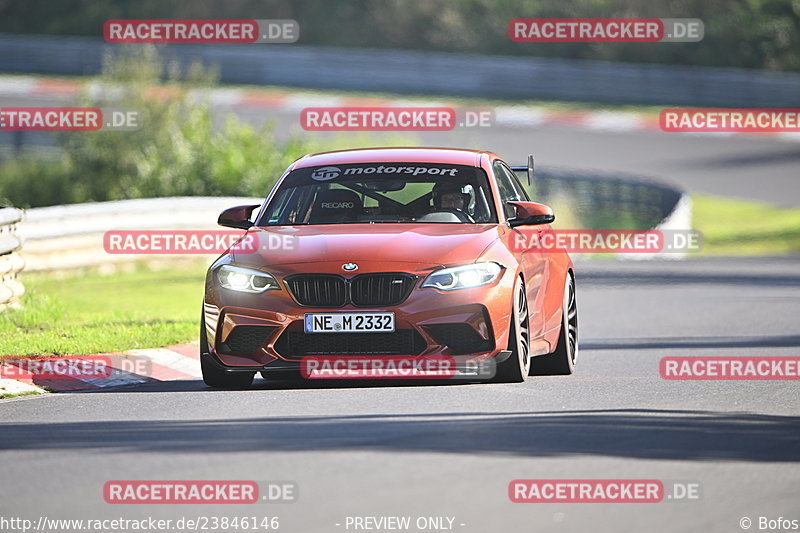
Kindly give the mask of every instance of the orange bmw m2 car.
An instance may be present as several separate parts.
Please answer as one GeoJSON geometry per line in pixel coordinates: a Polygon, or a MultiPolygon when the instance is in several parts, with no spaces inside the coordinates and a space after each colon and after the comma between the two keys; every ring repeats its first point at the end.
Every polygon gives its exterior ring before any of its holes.
{"type": "Polygon", "coordinates": [[[246,230],[242,241],[259,243],[248,248],[236,245],[212,264],[207,273],[200,334],[202,374],[210,387],[246,387],[258,371],[268,380],[300,376],[300,364],[306,357],[408,357],[450,356],[464,362],[492,362],[494,381],[521,382],[530,374],[572,374],[577,355],[577,311],[573,262],[566,252],[521,245],[554,222],[553,209],[531,201],[513,169],[493,153],[477,151],[433,148],[388,148],[349,150],[308,155],[290,165],[262,205],[236,206],[221,213],[218,224],[246,230]]]}

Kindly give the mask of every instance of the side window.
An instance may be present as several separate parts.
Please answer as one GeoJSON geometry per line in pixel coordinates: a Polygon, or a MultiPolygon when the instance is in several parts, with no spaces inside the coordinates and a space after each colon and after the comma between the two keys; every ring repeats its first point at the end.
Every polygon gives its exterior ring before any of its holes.
{"type": "Polygon", "coordinates": [[[507,166],[503,164],[501,166],[509,177],[510,180],[515,190],[519,201],[530,201],[530,198],[522,185],[519,180],[517,175],[507,166]]]}
{"type": "Polygon", "coordinates": [[[500,198],[502,202],[506,218],[512,218],[516,215],[513,207],[506,205],[506,201],[527,201],[527,197],[524,191],[518,183],[513,173],[497,160],[493,166],[494,172],[500,192],[500,198]]]}

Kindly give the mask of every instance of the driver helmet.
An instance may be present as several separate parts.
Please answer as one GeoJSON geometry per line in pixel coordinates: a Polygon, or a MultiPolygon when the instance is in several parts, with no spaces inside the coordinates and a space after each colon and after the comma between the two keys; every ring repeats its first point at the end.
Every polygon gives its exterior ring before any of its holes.
{"type": "Polygon", "coordinates": [[[469,210],[474,203],[474,194],[473,187],[468,184],[462,184],[443,182],[435,185],[432,191],[433,205],[438,209],[443,209],[443,197],[449,195],[459,195],[461,202],[453,208],[466,212],[469,210]]]}

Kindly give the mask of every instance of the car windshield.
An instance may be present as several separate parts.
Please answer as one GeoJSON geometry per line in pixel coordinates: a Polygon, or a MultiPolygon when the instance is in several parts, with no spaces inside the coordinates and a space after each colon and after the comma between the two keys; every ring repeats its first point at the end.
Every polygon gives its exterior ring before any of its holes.
{"type": "Polygon", "coordinates": [[[421,163],[375,163],[371,164],[328,166],[296,169],[286,177],[259,220],[257,225],[270,226],[361,223],[401,223],[406,222],[440,224],[445,223],[457,224],[490,223],[497,222],[486,175],[482,169],[468,166],[421,163]]]}

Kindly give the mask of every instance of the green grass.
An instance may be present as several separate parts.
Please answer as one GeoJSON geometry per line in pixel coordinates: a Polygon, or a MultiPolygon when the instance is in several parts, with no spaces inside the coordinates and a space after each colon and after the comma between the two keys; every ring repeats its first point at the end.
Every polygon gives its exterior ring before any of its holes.
{"type": "Polygon", "coordinates": [[[758,255],[796,253],[800,252],[800,209],[778,207],[768,204],[744,200],[694,194],[692,198],[693,206],[693,226],[703,234],[703,246],[701,255],[758,255]]]}
{"type": "Polygon", "coordinates": [[[29,396],[40,395],[44,393],[33,391],[24,391],[26,392],[12,393],[0,393],[0,400],[15,398],[29,396]]]}
{"type": "Polygon", "coordinates": [[[196,340],[198,332],[204,279],[205,265],[193,263],[177,265],[171,269],[152,271],[140,267],[133,271],[105,275],[89,272],[59,277],[38,274],[24,276],[23,281],[27,290],[21,309],[0,313],[0,355],[70,355],[122,351],[129,349],[161,347],[196,340]]]}

